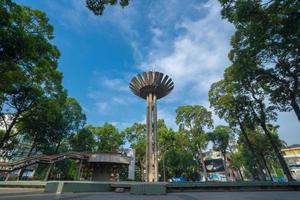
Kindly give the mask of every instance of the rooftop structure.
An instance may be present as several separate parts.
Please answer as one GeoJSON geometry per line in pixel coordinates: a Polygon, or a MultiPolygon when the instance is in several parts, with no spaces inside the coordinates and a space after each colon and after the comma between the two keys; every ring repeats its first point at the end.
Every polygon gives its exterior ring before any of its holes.
{"type": "Polygon", "coordinates": [[[281,150],[284,158],[286,161],[288,165],[292,175],[296,180],[300,180],[300,144],[295,144],[281,150]]]}
{"type": "MultiPolygon", "coordinates": [[[[66,159],[71,159],[78,160],[78,165],[76,179],[80,180],[82,176],[82,170],[83,165],[92,172],[91,175],[90,180],[97,181],[109,181],[111,173],[117,173],[119,169],[124,166],[128,167],[131,163],[132,157],[129,157],[117,152],[74,152],[70,151],[64,153],[52,155],[37,155],[11,162],[0,162],[0,172],[12,173],[16,171],[19,171],[28,167],[33,166],[37,164],[46,164],[49,166],[45,175],[44,180],[47,181],[53,168],[56,163],[66,159]]],[[[6,178],[9,179],[9,174],[6,178]]]]}

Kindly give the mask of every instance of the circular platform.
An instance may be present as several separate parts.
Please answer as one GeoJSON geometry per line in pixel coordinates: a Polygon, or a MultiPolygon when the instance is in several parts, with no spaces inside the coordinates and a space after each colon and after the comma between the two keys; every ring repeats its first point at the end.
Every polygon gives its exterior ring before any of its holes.
{"type": "Polygon", "coordinates": [[[155,94],[157,99],[159,99],[169,94],[172,90],[174,88],[174,84],[172,80],[168,75],[164,75],[163,73],[159,72],[152,71],[148,71],[141,74],[139,74],[133,78],[132,79],[130,83],[130,88],[133,92],[136,95],[144,99],[146,99],[148,94],[151,94],[149,93],[155,94]]]}

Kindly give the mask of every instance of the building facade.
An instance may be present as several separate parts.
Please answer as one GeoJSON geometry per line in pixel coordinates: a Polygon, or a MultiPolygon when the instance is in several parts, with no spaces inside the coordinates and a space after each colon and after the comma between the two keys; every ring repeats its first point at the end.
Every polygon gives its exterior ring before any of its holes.
{"type": "Polygon", "coordinates": [[[225,163],[224,160],[222,153],[218,151],[210,150],[205,153],[204,161],[206,168],[207,173],[209,182],[210,181],[219,181],[223,182],[228,181],[235,181],[238,174],[235,170],[231,168],[230,163],[230,159],[227,155],[227,159],[225,163]],[[228,180],[226,177],[226,173],[224,164],[226,163],[228,175],[227,173],[228,180]]]}
{"type": "Polygon", "coordinates": [[[300,178],[300,144],[295,144],[281,150],[284,157],[288,165],[292,175],[294,179],[298,180],[299,182],[300,178]]]}

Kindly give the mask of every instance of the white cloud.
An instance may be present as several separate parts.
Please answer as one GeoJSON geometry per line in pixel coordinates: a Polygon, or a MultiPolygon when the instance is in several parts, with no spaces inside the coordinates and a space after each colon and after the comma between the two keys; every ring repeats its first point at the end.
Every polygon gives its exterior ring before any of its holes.
{"type": "MultiPolygon", "coordinates": [[[[228,66],[229,64],[227,57],[230,47],[229,41],[233,28],[229,23],[221,19],[220,12],[220,6],[218,2],[211,0],[196,9],[199,11],[207,14],[197,20],[184,19],[176,24],[173,25],[180,29],[184,29],[184,33],[175,38],[172,43],[172,49],[170,53],[166,55],[164,50],[158,51],[155,48],[148,56],[148,61],[142,64],[142,69],[144,70],[148,68],[148,66],[155,66],[156,69],[170,75],[174,81],[175,85],[175,89],[173,97],[177,99],[177,94],[182,93],[182,92],[193,100],[198,99],[199,102],[203,95],[207,96],[207,92],[211,83],[222,78],[224,68],[228,66]]],[[[156,30],[154,37],[156,41],[161,34],[161,30],[156,30]]]]}
{"type": "Polygon", "coordinates": [[[95,103],[97,110],[101,112],[106,111],[108,107],[108,103],[106,102],[99,102],[95,103]]]}
{"type": "MultiPolygon", "coordinates": [[[[63,26],[74,30],[79,32],[83,31],[88,27],[95,27],[107,24],[114,25],[131,34],[132,35],[137,34],[131,28],[134,17],[137,13],[135,8],[131,4],[124,9],[119,6],[108,6],[104,12],[105,14],[101,16],[97,16],[93,14],[93,12],[89,10],[86,6],[86,0],[63,0],[58,2],[48,1],[47,6],[55,13],[59,13],[59,15],[53,17],[59,17],[59,21],[63,26]]],[[[96,31],[101,29],[95,29],[96,31]]]]}
{"type": "Polygon", "coordinates": [[[101,78],[100,80],[100,84],[102,84],[104,86],[108,87],[110,89],[121,91],[129,91],[128,83],[125,83],[124,79],[115,79],[101,78]]]}
{"type": "MultiPolygon", "coordinates": [[[[153,68],[171,76],[175,84],[175,89],[169,96],[161,100],[164,106],[158,111],[158,118],[164,118],[168,126],[176,129],[175,118],[175,108],[168,104],[176,102],[176,106],[186,104],[200,104],[208,108],[207,91],[212,83],[222,78],[224,69],[229,65],[227,55],[230,49],[230,38],[233,32],[233,26],[226,21],[221,19],[219,2],[215,0],[209,0],[205,2],[197,0],[190,0],[190,4],[179,0],[159,1],[150,1],[144,2],[134,1],[127,7],[123,9],[118,6],[107,7],[103,16],[96,16],[85,7],[85,0],[65,0],[61,2],[46,1],[49,7],[55,15],[51,16],[66,28],[79,33],[84,32],[89,28],[98,33],[102,31],[106,32],[120,30],[120,37],[124,38],[132,48],[134,56],[137,62],[138,70],[148,70],[153,68]]],[[[91,107],[95,107],[101,112],[110,110],[110,106],[120,104],[134,107],[137,99],[132,96],[128,88],[128,81],[133,76],[127,72],[126,76],[118,76],[117,78],[97,77],[97,85],[92,87],[87,97],[93,100],[92,106],[88,106],[84,109],[90,113],[91,107]],[[102,88],[106,89],[104,94],[102,88]]],[[[299,125],[293,113],[280,113],[278,122],[280,126],[280,136],[290,144],[299,142],[299,125]]],[[[214,115],[215,125],[223,124],[223,120],[214,115]]],[[[125,122],[115,122],[119,128],[129,124],[125,122]]]]}
{"type": "Polygon", "coordinates": [[[127,103],[125,99],[120,97],[113,97],[112,100],[117,103],[119,104],[126,105],[127,103]]]}

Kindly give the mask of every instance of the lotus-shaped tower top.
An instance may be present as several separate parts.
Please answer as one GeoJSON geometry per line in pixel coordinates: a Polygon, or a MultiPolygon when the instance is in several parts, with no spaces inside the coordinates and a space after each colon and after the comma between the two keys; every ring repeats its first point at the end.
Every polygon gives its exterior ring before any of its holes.
{"type": "Polygon", "coordinates": [[[174,84],[172,80],[168,75],[164,75],[163,73],[159,72],[152,71],[148,71],[141,74],[139,74],[133,78],[132,79],[130,83],[130,88],[133,92],[136,95],[144,99],[146,99],[148,94],[153,93],[151,94],[156,95],[156,98],[159,99],[169,94],[174,87],[174,84]]]}

